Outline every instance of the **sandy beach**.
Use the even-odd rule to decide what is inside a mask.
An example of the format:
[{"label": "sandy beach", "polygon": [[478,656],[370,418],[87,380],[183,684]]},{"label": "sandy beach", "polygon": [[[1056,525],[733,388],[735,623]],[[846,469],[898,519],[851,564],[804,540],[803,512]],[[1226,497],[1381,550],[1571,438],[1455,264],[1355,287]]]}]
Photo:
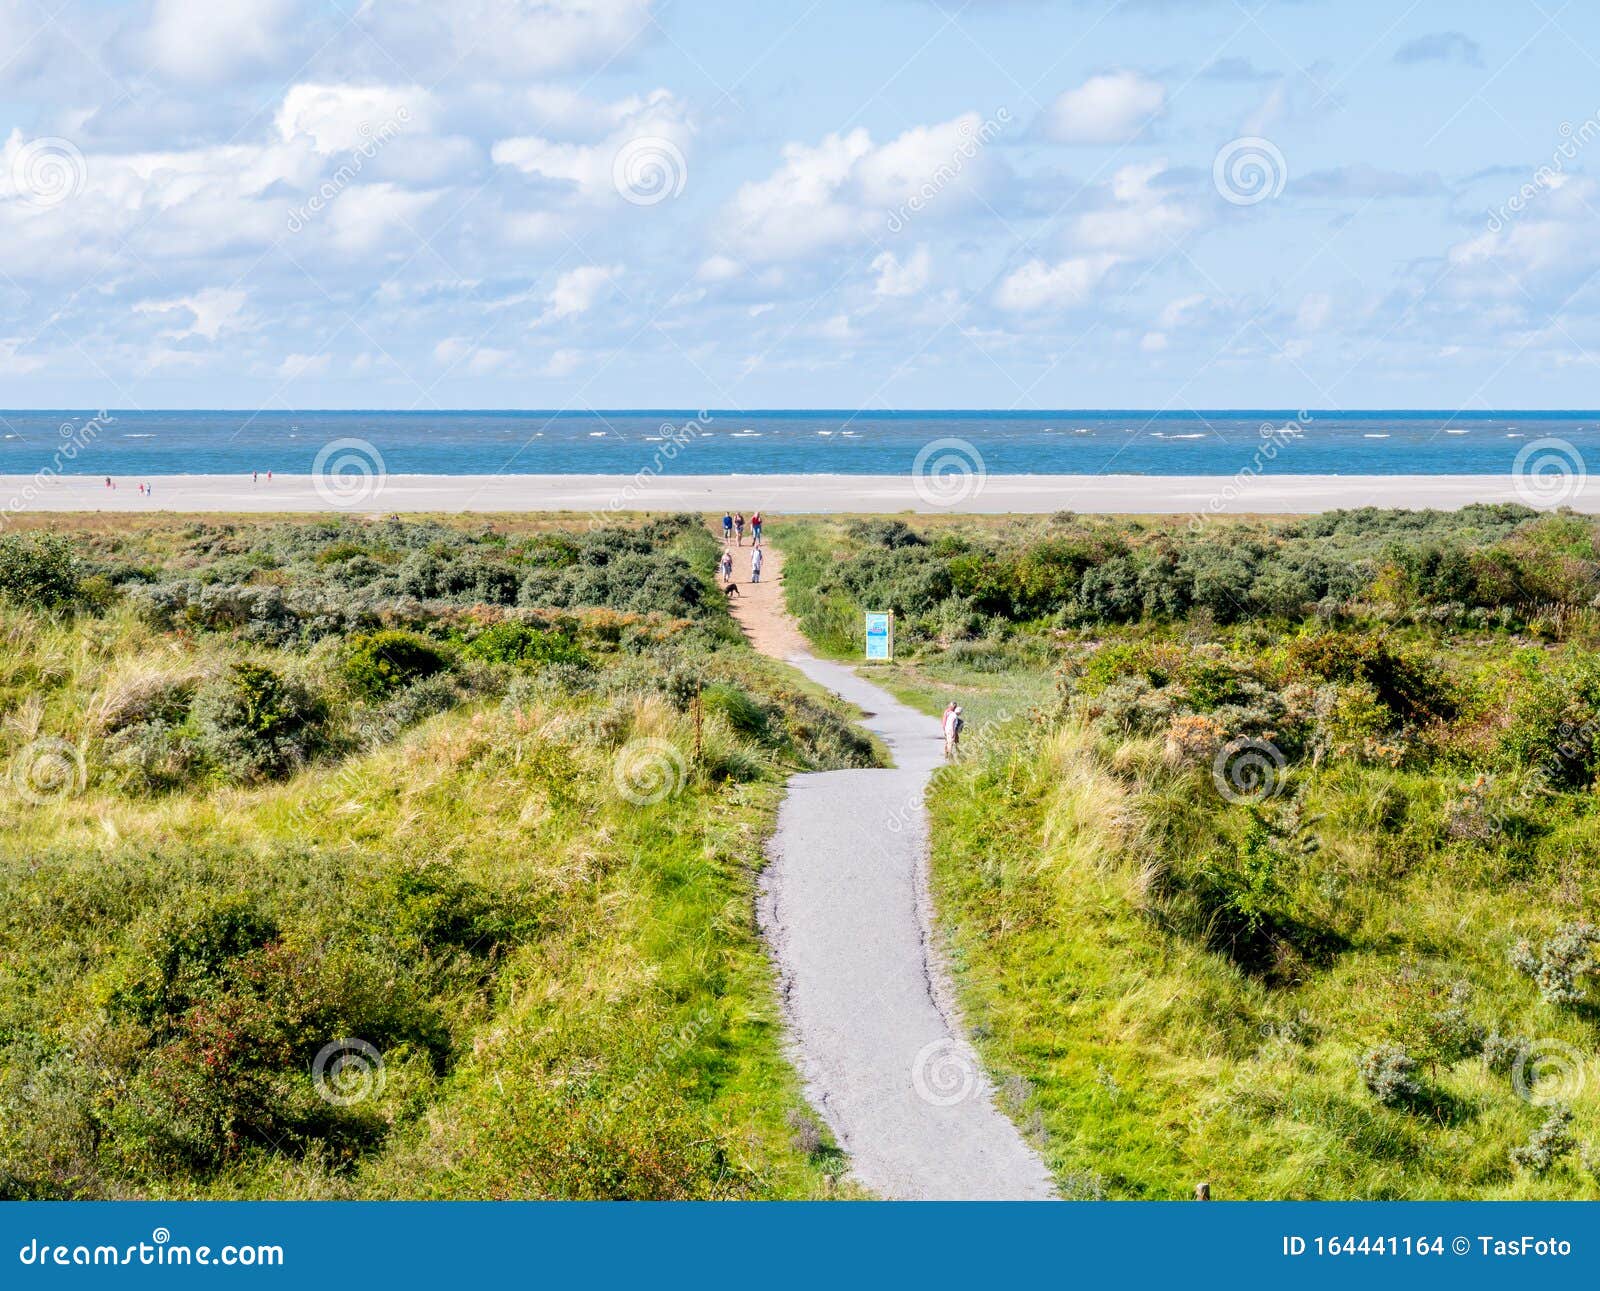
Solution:
[{"label": "sandy beach", "polygon": [[[791,513],[1050,513],[1063,510],[1113,514],[1286,514],[1368,506],[1454,509],[1474,502],[1520,502],[1600,514],[1600,486],[1572,477],[1543,495],[1529,496],[1529,480],[1506,475],[1410,476],[1279,475],[1274,477],[1003,475],[942,481],[899,475],[793,475],[637,476],[606,475],[396,475],[359,481],[342,490],[326,479],[283,475],[269,481],[219,475],[179,475],[120,480],[112,490],[101,477],[0,476],[0,512],[304,512],[342,510],[361,513],[573,511],[591,515],[643,511],[711,511],[727,506]],[[136,485],[147,482],[152,488],[148,497]]]}]

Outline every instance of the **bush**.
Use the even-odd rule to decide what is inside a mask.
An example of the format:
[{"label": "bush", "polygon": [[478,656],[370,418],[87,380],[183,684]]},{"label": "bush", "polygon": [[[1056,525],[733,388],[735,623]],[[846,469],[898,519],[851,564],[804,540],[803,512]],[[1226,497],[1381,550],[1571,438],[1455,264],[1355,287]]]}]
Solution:
[{"label": "bush", "polygon": [[1520,940],[1511,949],[1510,960],[1514,967],[1534,979],[1544,1000],[1553,1004],[1576,1004],[1586,999],[1581,979],[1596,972],[1595,946],[1600,942],[1600,930],[1586,920],[1563,924],[1537,954],[1528,940]]},{"label": "bush", "polygon": [[1513,1165],[1542,1177],[1578,1146],[1572,1132],[1573,1114],[1564,1108],[1555,1108],[1543,1124],[1534,1130],[1525,1144],[1510,1150],[1509,1156]]},{"label": "bush", "polygon": [[708,714],[721,713],[735,732],[760,738],[768,735],[769,719],[768,712],[742,688],[731,682],[719,681],[705,687],[701,694],[704,711]]},{"label": "bush", "polygon": [[69,604],[78,598],[80,585],[80,568],[72,543],[66,538],[56,535],[45,534],[32,536],[6,535],[0,538],[0,595],[20,605],[44,609],[55,609]]},{"label": "bush", "polygon": [[524,623],[502,622],[487,629],[472,640],[465,649],[469,655],[490,662],[524,665],[555,663],[583,666],[588,662],[587,656],[568,635],[552,629],[540,629]]},{"label": "bush", "polygon": [[198,692],[193,707],[193,719],[200,742],[210,760],[226,778],[246,782],[279,777],[303,765],[322,746],[326,709],[322,701],[301,685],[288,680],[266,666],[242,662]]},{"label": "bush", "polygon": [[1288,648],[1289,667],[1326,681],[1370,685],[1378,702],[1400,721],[1418,723],[1449,719],[1457,712],[1458,703],[1442,670],[1432,661],[1414,652],[1400,653],[1380,637],[1344,632],[1330,632],[1294,640]]},{"label": "bush", "polygon": [[1379,1102],[1389,1107],[1405,1107],[1421,1095],[1422,1086],[1415,1078],[1416,1064],[1402,1046],[1390,1044],[1374,1048],[1366,1052],[1360,1060],[1358,1070],[1364,1085]]},{"label": "bush", "polygon": [[401,630],[391,629],[355,636],[348,642],[342,668],[344,676],[358,692],[370,698],[381,698],[402,686],[445,670],[449,667],[448,659],[430,642],[417,634]]},{"label": "bush", "polygon": [[158,674],[135,677],[122,683],[106,695],[99,713],[97,724],[101,732],[108,734],[151,723],[175,725],[184,722],[199,679],[192,676],[175,676]]},{"label": "bush", "polygon": [[1504,1075],[1512,1071],[1520,1059],[1524,1061],[1531,1048],[1531,1041],[1526,1037],[1513,1035],[1508,1037],[1495,1028],[1486,1036],[1483,1042],[1481,1054],[1484,1065],[1491,1072],[1498,1075]]}]

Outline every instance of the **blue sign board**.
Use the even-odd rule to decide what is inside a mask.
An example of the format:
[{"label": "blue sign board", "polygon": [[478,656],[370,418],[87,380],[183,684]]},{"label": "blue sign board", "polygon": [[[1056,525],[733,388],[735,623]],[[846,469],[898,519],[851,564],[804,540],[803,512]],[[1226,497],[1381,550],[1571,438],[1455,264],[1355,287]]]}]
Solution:
[{"label": "blue sign board", "polygon": [[866,659],[870,661],[877,660],[888,661],[892,656],[892,614],[887,612],[866,612],[865,619]]}]

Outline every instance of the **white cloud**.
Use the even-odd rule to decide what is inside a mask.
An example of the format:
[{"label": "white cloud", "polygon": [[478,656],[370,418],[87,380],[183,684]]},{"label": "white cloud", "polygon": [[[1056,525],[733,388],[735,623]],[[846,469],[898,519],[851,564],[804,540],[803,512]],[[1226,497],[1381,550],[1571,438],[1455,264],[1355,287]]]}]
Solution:
[{"label": "white cloud", "polygon": [[887,229],[889,218],[924,219],[965,208],[1003,173],[999,161],[986,150],[995,129],[972,111],[942,123],[911,128],[878,147],[863,127],[844,135],[830,134],[814,146],[791,142],[783,148],[784,164],[763,180],[747,182],[738,190],[724,220],[728,240],[754,262],[794,259],[863,240],[875,229]]},{"label": "white cloud", "polygon": [[1600,201],[1600,183],[1590,178],[1558,173],[1528,201],[1526,209],[1503,220],[1496,216],[1495,227],[1450,247],[1447,254],[1450,271],[1441,284],[1446,292],[1459,297],[1533,303],[1542,289],[1581,282],[1600,262],[1600,248],[1595,244],[1593,210]]},{"label": "white cloud", "polygon": [[1209,297],[1203,294],[1191,294],[1171,301],[1162,309],[1157,321],[1157,328],[1162,331],[1171,331],[1187,323],[1195,312],[1209,303]]},{"label": "white cloud", "polygon": [[387,182],[360,185],[348,189],[337,197],[328,213],[328,222],[335,245],[341,250],[354,253],[363,253],[382,249],[396,235],[403,235],[407,244],[414,248],[422,236],[416,227],[422,215],[439,198],[437,193],[411,191]]},{"label": "white cloud", "polygon": [[572,184],[583,198],[623,200],[614,173],[619,154],[631,147],[644,150],[674,172],[672,187],[677,188],[678,171],[685,167],[693,131],[684,105],[666,90],[656,90],[644,99],[633,98],[613,106],[612,129],[598,143],[561,142],[537,135],[516,136],[495,142],[490,158],[498,165],[510,167],[536,178]]},{"label": "white cloud", "polygon": [[926,287],[930,279],[931,255],[927,244],[919,244],[903,265],[892,251],[881,252],[871,263],[871,268],[879,275],[873,291],[875,295],[890,297],[903,297],[916,294]]},{"label": "white cloud", "polygon": [[547,308],[538,321],[542,323],[580,315],[589,311],[603,293],[622,273],[624,267],[619,264],[606,266],[588,265],[561,274],[547,297]]},{"label": "white cloud", "polygon": [[139,302],[134,308],[142,314],[161,315],[176,312],[187,312],[193,321],[187,326],[178,326],[164,333],[175,340],[196,336],[214,342],[224,330],[237,325],[237,320],[246,300],[246,292],[240,289],[205,288],[192,295],[168,300]]},{"label": "white cloud", "polygon": [[1147,353],[1157,353],[1167,350],[1169,343],[1168,337],[1164,333],[1157,331],[1147,332],[1140,340],[1140,350]]},{"label": "white cloud", "polygon": [[276,369],[276,376],[285,381],[292,381],[307,377],[319,377],[324,375],[330,370],[331,356],[327,354],[311,355],[294,353],[285,357]]},{"label": "white cloud", "polygon": [[1166,95],[1162,84],[1133,71],[1120,71],[1093,76],[1082,85],[1061,93],[1044,115],[1041,124],[1046,136],[1060,143],[1098,145],[1120,144],[1132,140],[1164,107]]},{"label": "white cloud", "polygon": [[151,66],[176,80],[203,85],[217,84],[277,61],[285,54],[295,34],[296,5],[293,0],[156,0],[141,43]]},{"label": "white cloud", "polygon": [[746,183],[737,192],[732,205],[730,236],[753,256],[762,260],[789,258],[860,237],[865,231],[865,213],[838,196],[854,165],[872,149],[867,130],[858,129],[845,136],[830,134],[814,147],[792,142],[783,148],[784,164],[765,180]]},{"label": "white cloud", "polygon": [[1133,255],[1168,251],[1172,242],[1199,223],[1199,214],[1153,183],[1168,171],[1165,159],[1125,166],[1114,173],[1110,186],[1111,203],[1102,209],[1085,213],[1073,222],[1074,239],[1083,246]]},{"label": "white cloud", "polygon": [[1320,331],[1327,323],[1332,316],[1333,302],[1332,297],[1325,293],[1309,293],[1302,298],[1296,312],[1294,324],[1297,331],[1308,332]]},{"label": "white cloud", "polygon": [[435,108],[432,94],[418,86],[357,86],[301,83],[290,87],[274,121],[280,137],[286,142],[307,138],[316,152],[323,155],[353,151],[403,129],[425,130]]},{"label": "white cloud", "polygon": [[744,270],[739,262],[723,254],[715,254],[703,260],[697,270],[696,276],[699,281],[713,283],[728,281],[740,276]]},{"label": "white cloud", "polygon": [[465,369],[469,374],[482,375],[502,366],[512,356],[509,351],[475,345],[461,337],[451,337],[441,341],[434,347],[433,356],[437,363],[453,369],[465,362]]},{"label": "white cloud", "polygon": [[1003,279],[996,291],[994,301],[999,308],[1011,312],[1032,312],[1047,309],[1071,309],[1087,304],[1104,278],[1120,261],[1120,257],[1106,254],[1070,258],[1052,265],[1038,258],[1027,262]]},{"label": "white cloud", "polygon": [[569,375],[581,365],[584,355],[580,350],[564,348],[553,352],[544,367],[545,374],[552,377],[563,377]]},{"label": "white cloud", "polygon": [[427,66],[442,75],[466,62],[478,68],[520,78],[604,64],[636,44],[650,26],[651,0],[455,0],[443,5],[434,0],[388,0],[363,5],[357,19],[383,48],[408,67]]}]

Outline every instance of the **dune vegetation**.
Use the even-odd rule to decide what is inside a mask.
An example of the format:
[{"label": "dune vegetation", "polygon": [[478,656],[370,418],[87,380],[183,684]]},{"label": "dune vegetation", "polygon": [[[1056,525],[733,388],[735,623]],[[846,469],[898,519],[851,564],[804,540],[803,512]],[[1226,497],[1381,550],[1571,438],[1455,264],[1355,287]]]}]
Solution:
[{"label": "dune vegetation", "polygon": [[785,531],[787,600],[813,641],[826,652],[859,658],[862,609],[896,611],[897,661],[874,676],[931,713],[958,698],[968,714],[962,758],[932,782],[933,884],[943,947],[980,1050],[1009,1110],[1041,1149],[1068,1197],[1182,1198],[1203,1181],[1221,1198],[1540,1198],[1600,1196],[1600,934],[1595,925],[1600,829],[1595,780],[1600,767],[1600,545],[1594,520],[1498,505],[1447,513],[1355,511],[1294,520],[1138,521],[1098,518],[813,521]]},{"label": "dune vegetation", "polygon": [[716,547],[696,517],[677,517],[576,532],[539,521],[58,519],[0,539],[0,697],[6,775],[0,805],[0,1197],[806,1197],[838,1194],[843,1159],[805,1106],[781,1050],[771,972],[753,924],[753,877],[784,777],[793,769],[871,764],[875,752],[836,705],[746,649],[710,579]]}]

